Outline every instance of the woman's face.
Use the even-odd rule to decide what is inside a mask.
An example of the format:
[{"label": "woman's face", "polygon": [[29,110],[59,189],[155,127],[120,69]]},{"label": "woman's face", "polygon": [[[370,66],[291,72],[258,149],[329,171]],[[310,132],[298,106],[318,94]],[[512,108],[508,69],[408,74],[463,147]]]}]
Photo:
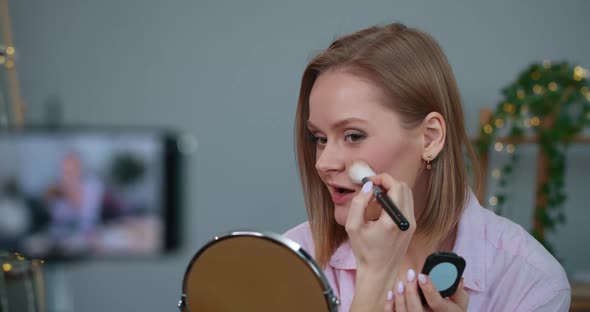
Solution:
[{"label": "woman's face", "polygon": [[[419,126],[414,129],[405,129],[402,125],[398,114],[385,107],[378,89],[370,83],[342,70],[332,70],[321,74],[314,84],[309,98],[310,113],[307,127],[315,139],[316,151],[316,170],[329,191],[335,206],[335,218],[338,224],[345,225],[351,200],[362,187],[353,183],[347,173],[350,166],[355,160],[363,160],[369,164],[376,173],[388,173],[399,181],[403,181],[411,187],[415,185],[416,179],[423,166],[422,154],[424,149],[424,140]],[[382,210],[374,203],[367,209],[366,220],[374,220],[380,216]]]}]

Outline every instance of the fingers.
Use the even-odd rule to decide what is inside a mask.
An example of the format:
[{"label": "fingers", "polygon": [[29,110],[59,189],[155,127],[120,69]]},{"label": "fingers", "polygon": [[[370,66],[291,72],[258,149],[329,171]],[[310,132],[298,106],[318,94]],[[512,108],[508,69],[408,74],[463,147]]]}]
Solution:
[{"label": "fingers", "polygon": [[386,312],[391,311],[395,311],[393,310],[394,306],[393,302],[394,296],[394,292],[391,290],[389,290],[387,294],[386,300],[385,309]]},{"label": "fingers", "polygon": [[401,205],[409,198],[411,198],[411,191],[409,187],[406,183],[396,180],[388,174],[384,173],[371,177],[370,179],[373,183],[382,187],[386,192],[388,196],[389,196],[405,215],[412,213],[413,215],[413,211],[407,211],[402,208],[407,208],[406,205]]},{"label": "fingers", "polygon": [[430,308],[434,311],[446,311],[448,300],[443,299],[438,291],[434,286],[432,282],[428,276],[423,274],[419,274],[418,279],[418,283]]},{"label": "fingers", "polygon": [[375,184],[380,185],[386,190],[387,190],[391,189],[396,182],[396,180],[390,175],[386,173],[381,173],[374,176],[368,177],[369,179],[375,183]]},{"label": "fingers", "polygon": [[467,309],[469,298],[468,294],[464,288],[464,280],[462,277],[461,280],[456,291],[453,295],[450,296],[450,299],[454,302],[464,311],[468,310]]},{"label": "fingers", "polygon": [[407,271],[406,277],[407,281],[405,289],[405,295],[407,310],[410,311],[422,311],[423,309],[422,303],[418,293],[418,288],[416,278],[417,280],[416,272],[411,269]]},{"label": "fingers", "polygon": [[399,281],[396,285],[394,293],[395,293],[394,297],[394,301],[395,311],[398,312],[407,312],[408,310],[406,305],[405,290],[405,286],[403,282],[404,281]]},{"label": "fingers", "polygon": [[[375,184],[381,186],[397,207],[410,223],[411,227],[415,228],[415,222],[413,204],[413,196],[410,187],[405,183],[396,180],[388,174],[383,173],[370,178]],[[387,220],[390,218],[382,215],[382,219]],[[385,221],[392,224],[394,222]]]},{"label": "fingers", "polygon": [[377,185],[382,186],[383,188],[396,204],[400,200],[399,196],[401,195],[401,182],[396,181],[395,179],[388,174],[382,173],[381,174],[371,177],[370,176],[370,180]]},{"label": "fingers", "polygon": [[359,230],[365,222],[365,211],[370,199],[372,195],[371,190],[374,182],[369,181],[363,185],[361,190],[352,200],[345,226],[347,232]]}]

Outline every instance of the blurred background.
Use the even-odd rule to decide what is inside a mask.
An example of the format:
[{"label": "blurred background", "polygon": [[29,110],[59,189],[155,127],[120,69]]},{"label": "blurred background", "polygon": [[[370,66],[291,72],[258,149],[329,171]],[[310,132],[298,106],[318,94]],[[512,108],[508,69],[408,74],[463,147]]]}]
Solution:
[{"label": "blurred background", "polygon": [[[503,99],[501,89],[515,81],[531,64],[545,61],[568,62],[584,77],[590,67],[590,2],[582,0],[558,1],[362,1],[215,1],[147,0],[57,1],[2,0],[3,47],[15,46],[14,67],[5,71],[2,89],[7,103],[21,103],[24,110],[13,109],[3,118],[3,128],[33,125],[79,125],[95,127],[153,127],[174,129],[189,147],[183,155],[180,215],[181,245],[175,251],[154,256],[78,261],[59,264],[63,298],[54,299],[62,311],[173,311],[179,298],[184,271],[193,254],[215,235],[244,227],[281,233],[306,220],[294,155],[293,126],[300,79],[304,67],[314,53],[328,46],[335,37],[373,25],[398,21],[430,33],[442,46],[455,73],[464,102],[465,122],[472,138],[481,134],[480,111],[485,108],[494,110]],[[564,182],[567,199],[562,205],[565,220],[545,235],[572,280],[590,282],[590,253],[587,242],[590,214],[587,203],[590,145],[583,142],[566,150],[567,167]],[[520,147],[520,160],[511,173],[501,213],[529,229],[533,226],[538,147],[531,143]],[[507,156],[499,153],[489,155],[490,171]],[[483,204],[493,206],[493,175]],[[17,78],[19,97],[12,95],[10,74]],[[6,42],[7,27],[12,41]],[[49,269],[57,264],[45,262]]]}]

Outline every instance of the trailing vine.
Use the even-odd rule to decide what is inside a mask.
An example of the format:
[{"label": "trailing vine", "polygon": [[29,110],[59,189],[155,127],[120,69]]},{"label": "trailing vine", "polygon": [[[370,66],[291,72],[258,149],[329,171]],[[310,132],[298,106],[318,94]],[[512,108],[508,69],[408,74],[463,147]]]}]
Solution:
[{"label": "trailing vine", "polygon": [[589,72],[581,67],[564,62],[552,64],[549,60],[541,63],[533,63],[518,76],[517,80],[502,89],[502,99],[488,122],[481,127],[477,147],[479,153],[487,155],[492,145],[497,152],[506,150],[510,155],[509,159],[503,164],[502,169],[494,169],[491,174],[496,178],[499,188],[495,195],[489,198],[489,203],[499,214],[503,213],[507,198],[506,190],[513,170],[519,159],[519,155],[516,148],[518,144],[532,137],[539,146],[540,152],[547,160],[547,177],[537,189],[537,198],[534,217],[535,226],[530,233],[552,253],[552,247],[546,239],[543,231],[554,232],[557,225],[567,222],[563,207],[566,197],[565,187],[566,149],[573,139],[582,132],[584,128],[590,124],[590,95],[587,77]]}]

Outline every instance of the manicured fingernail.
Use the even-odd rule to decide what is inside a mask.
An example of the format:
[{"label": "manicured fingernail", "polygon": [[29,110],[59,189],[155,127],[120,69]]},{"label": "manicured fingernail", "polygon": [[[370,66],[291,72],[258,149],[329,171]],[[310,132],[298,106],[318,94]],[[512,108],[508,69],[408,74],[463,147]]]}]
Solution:
[{"label": "manicured fingernail", "polygon": [[394,297],[394,295],[393,291],[389,290],[387,294],[387,301],[392,301]]},{"label": "manicured fingernail", "polygon": [[413,269],[409,269],[407,272],[407,281],[409,282],[413,282],[416,276],[415,271]]},{"label": "manicured fingernail", "polygon": [[403,282],[400,281],[398,284],[397,290],[399,294],[403,294],[404,292],[404,287],[405,289]]},{"label": "manicured fingernail", "polygon": [[362,188],[362,192],[366,193],[370,192],[373,186],[373,182],[371,181],[369,181],[365,183]]},{"label": "manicured fingernail", "polygon": [[427,276],[423,274],[419,274],[418,277],[419,283],[423,285],[426,284],[427,280],[426,277]]}]

